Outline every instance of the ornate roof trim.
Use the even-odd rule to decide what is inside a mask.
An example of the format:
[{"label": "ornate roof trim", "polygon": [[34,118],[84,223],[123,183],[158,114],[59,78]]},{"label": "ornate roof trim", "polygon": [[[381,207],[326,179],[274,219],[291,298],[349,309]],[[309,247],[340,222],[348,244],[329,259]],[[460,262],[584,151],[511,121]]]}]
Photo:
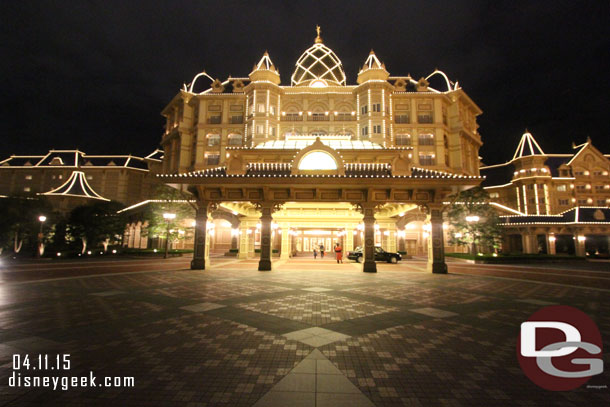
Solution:
[{"label": "ornate roof trim", "polygon": [[69,196],[74,197],[96,199],[106,201],[111,201],[108,199],[103,197],[94,191],[87,181],[84,172],[80,171],[73,171],[71,175],[66,182],[57,188],[47,192],[38,194],[40,195],[53,196]]}]

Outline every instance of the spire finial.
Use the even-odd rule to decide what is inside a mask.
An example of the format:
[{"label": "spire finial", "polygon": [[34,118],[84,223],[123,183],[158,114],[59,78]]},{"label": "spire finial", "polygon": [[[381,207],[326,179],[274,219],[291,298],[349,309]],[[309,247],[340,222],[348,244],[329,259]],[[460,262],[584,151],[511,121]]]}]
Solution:
[{"label": "spire finial", "polygon": [[315,41],[315,43],[322,43],[322,39],[320,35],[321,31],[321,29],[319,25],[316,25],[317,38],[316,36]]}]

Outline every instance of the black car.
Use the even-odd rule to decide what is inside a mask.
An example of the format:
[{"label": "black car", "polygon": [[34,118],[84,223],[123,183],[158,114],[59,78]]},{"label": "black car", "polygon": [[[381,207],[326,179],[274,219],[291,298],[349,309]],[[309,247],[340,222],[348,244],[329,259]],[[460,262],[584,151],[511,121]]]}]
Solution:
[{"label": "black car", "polygon": [[[375,261],[384,261],[390,263],[396,263],[402,259],[401,255],[397,253],[387,252],[380,247],[375,247]],[[358,263],[362,263],[364,260],[362,249],[361,247],[358,247],[353,251],[348,252],[347,257],[348,259],[357,261]]]}]

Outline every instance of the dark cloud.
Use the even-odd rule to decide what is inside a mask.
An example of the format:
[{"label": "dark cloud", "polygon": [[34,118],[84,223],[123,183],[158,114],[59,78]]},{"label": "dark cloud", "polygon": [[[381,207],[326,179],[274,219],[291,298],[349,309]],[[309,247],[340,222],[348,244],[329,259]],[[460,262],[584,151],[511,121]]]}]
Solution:
[{"label": "dark cloud", "polygon": [[609,152],[607,109],[609,105],[608,56],[610,38],[608,2],[535,1],[519,2],[398,1],[254,2],[155,1],[53,2],[29,1],[0,3],[0,76],[1,156],[13,153],[40,153],[49,148],[80,148],[92,153],[146,153],[158,146],[163,123],[159,113],[183,84],[204,68],[214,77],[244,76],[267,49],[287,85],[298,56],[313,41],[315,24],[322,25],[324,40],[342,59],[349,82],[354,84],[357,72],[372,47],[394,75],[424,76],[437,67],[459,82],[484,112],[479,121],[485,144],[481,152],[487,163],[509,159],[522,131],[528,126],[546,151],[561,152],[590,136],[603,151]]}]

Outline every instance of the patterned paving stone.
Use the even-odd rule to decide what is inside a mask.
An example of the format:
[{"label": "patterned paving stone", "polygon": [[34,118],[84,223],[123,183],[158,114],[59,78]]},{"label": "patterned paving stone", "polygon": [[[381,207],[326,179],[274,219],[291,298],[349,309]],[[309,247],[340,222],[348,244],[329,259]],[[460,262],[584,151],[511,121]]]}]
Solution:
[{"label": "patterned paving stone", "polygon": [[[203,272],[188,270],[188,260],[174,271],[139,270],[131,274],[101,275],[37,282],[0,283],[0,383],[8,383],[13,353],[70,353],[72,364],[69,376],[93,373],[99,376],[134,376],[135,388],[75,389],[64,391],[4,386],[0,392],[0,404],[23,406],[157,406],[162,405],[240,407],[256,405],[305,406],[528,406],[609,406],[610,369],[588,381],[592,388],[583,387],[571,392],[545,392],[534,385],[523,375],[515,356],[518,327],[527,317],[550,302],[574,306],[591,316],[600,329],[606,350],[610,348],[610,304],[607,291],[527,281],[528,274],[515,274],[520,268],[511,269],[513,280],[489,278],[484,275],[449,274],[441,276],[424,273],[426,263],[408,260],[397,265],[379,264],[378,274],[361,273],[355,265],[290,261],[281,264],[269,273],[257,273],[255,260],[229,262]],[[124,271],[127,262],[112,266]],[[117,291],[117,295],[91,295]],[[604,354],[606,367],[610,359]]]},{"label": "patterned paving stone", "polygon": [[301,295],[289,295],[282,298],[248,303],[237,304],[236,306],[241,308],[303,322],[317,326],[336,321],[340,321],[395,311],[398,308],[392,307],[375,305],[374,303],[365,301],[356,301],[346,297],[319,293]]}]

